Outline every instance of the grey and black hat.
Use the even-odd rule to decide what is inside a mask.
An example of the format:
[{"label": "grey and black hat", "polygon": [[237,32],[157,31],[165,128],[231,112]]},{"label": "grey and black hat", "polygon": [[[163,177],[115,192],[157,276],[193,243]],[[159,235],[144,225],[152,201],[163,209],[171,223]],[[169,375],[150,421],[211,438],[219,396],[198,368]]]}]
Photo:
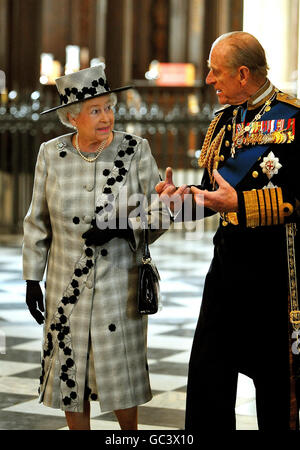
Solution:
[{"label": "grey and black hat", "polygon": [[127,86],[111,89],[107,82],[103,64],[85,69],[60,77],[55,80],[61,103],[60,105],[42,112],[39,114],[44,114],[49,112],[93,98],[104,95],[108,95],[114,92],[118,92],[132,88],[132,86]]}]

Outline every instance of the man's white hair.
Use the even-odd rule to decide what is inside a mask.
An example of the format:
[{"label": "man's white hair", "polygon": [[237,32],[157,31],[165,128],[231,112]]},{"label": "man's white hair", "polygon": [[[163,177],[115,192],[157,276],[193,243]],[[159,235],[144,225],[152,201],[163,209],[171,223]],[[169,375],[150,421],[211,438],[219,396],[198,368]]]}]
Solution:
[{"label": "man's white hair", "polygon": [[230,46],[230,51],[227,52],[228,59],[227,60],[227,66],[234,70],[242,66],[248,67],[253,78],[258,80],[266,78],[269,68],[267,63],[265,51],[259,41],[254,36],[249,33],[241,31],[236,31],[221,35],[213,44],[211,50],[220,43],[225,42]]}]

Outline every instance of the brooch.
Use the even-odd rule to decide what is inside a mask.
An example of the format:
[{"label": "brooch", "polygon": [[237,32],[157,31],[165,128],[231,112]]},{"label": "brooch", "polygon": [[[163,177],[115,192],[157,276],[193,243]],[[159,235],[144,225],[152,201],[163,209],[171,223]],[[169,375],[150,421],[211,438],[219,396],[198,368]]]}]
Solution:
[{"label": "brooch", "polygon": [[61,149],[65,148],[66,144],[65,143],[60,141],[60,143],[59,141],[56,145],[58,150],[63,150]]},{"label": "brooch", "polygon": [[56,146],[60,153],[59,152],[59,156],[63,158],[64,157],[68,154],[67,153],[64,149],[66,147],[66,143],[61,141],[57,143]]}]

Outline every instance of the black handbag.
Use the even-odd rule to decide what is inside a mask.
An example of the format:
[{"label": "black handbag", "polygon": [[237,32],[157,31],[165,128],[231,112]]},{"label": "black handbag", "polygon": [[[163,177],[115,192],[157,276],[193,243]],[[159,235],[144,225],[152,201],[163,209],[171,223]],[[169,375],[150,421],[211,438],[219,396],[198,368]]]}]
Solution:
[{"label": "black handbag", "polygon": [[160,291],[159,282],[160,278],[159,273],[155,265],[152,260],[150,253],[148,241],[148,228],[144,227],[144,243],[143,252],[142,263],[139,267],[138,290],[138,312],[143,315],[150,314],[154,314],[158,311],[158,307],[160,300]]}]

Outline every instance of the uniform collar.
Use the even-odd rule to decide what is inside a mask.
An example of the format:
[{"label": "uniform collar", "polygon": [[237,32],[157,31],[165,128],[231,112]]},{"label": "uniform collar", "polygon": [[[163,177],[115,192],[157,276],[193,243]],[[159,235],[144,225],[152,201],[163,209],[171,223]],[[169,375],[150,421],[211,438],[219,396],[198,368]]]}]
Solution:
[{"label": "uniform collar", "polygon": [[249,100],[244,103],[240,105],[230,105],[228,104],[223,107],[215,112],[215,115],[225,111],[226,110],[230,111],[237,108],[243,107],[244,109],[253,110],[260,107],[270,98],[271,98],[275,91],[275,86],[271,83],[269,79],[267,79],[264,85],[253,95],[249,98]]},{"label": "uniform collar", "polygon": [[271,98],[275,90],[275,88],[268,78],[267,80],[263,86],[252,96],[250,98],[247,103],[247,106],[248,110],[253,110],[260,107],[261,106],[270,98]]}]

